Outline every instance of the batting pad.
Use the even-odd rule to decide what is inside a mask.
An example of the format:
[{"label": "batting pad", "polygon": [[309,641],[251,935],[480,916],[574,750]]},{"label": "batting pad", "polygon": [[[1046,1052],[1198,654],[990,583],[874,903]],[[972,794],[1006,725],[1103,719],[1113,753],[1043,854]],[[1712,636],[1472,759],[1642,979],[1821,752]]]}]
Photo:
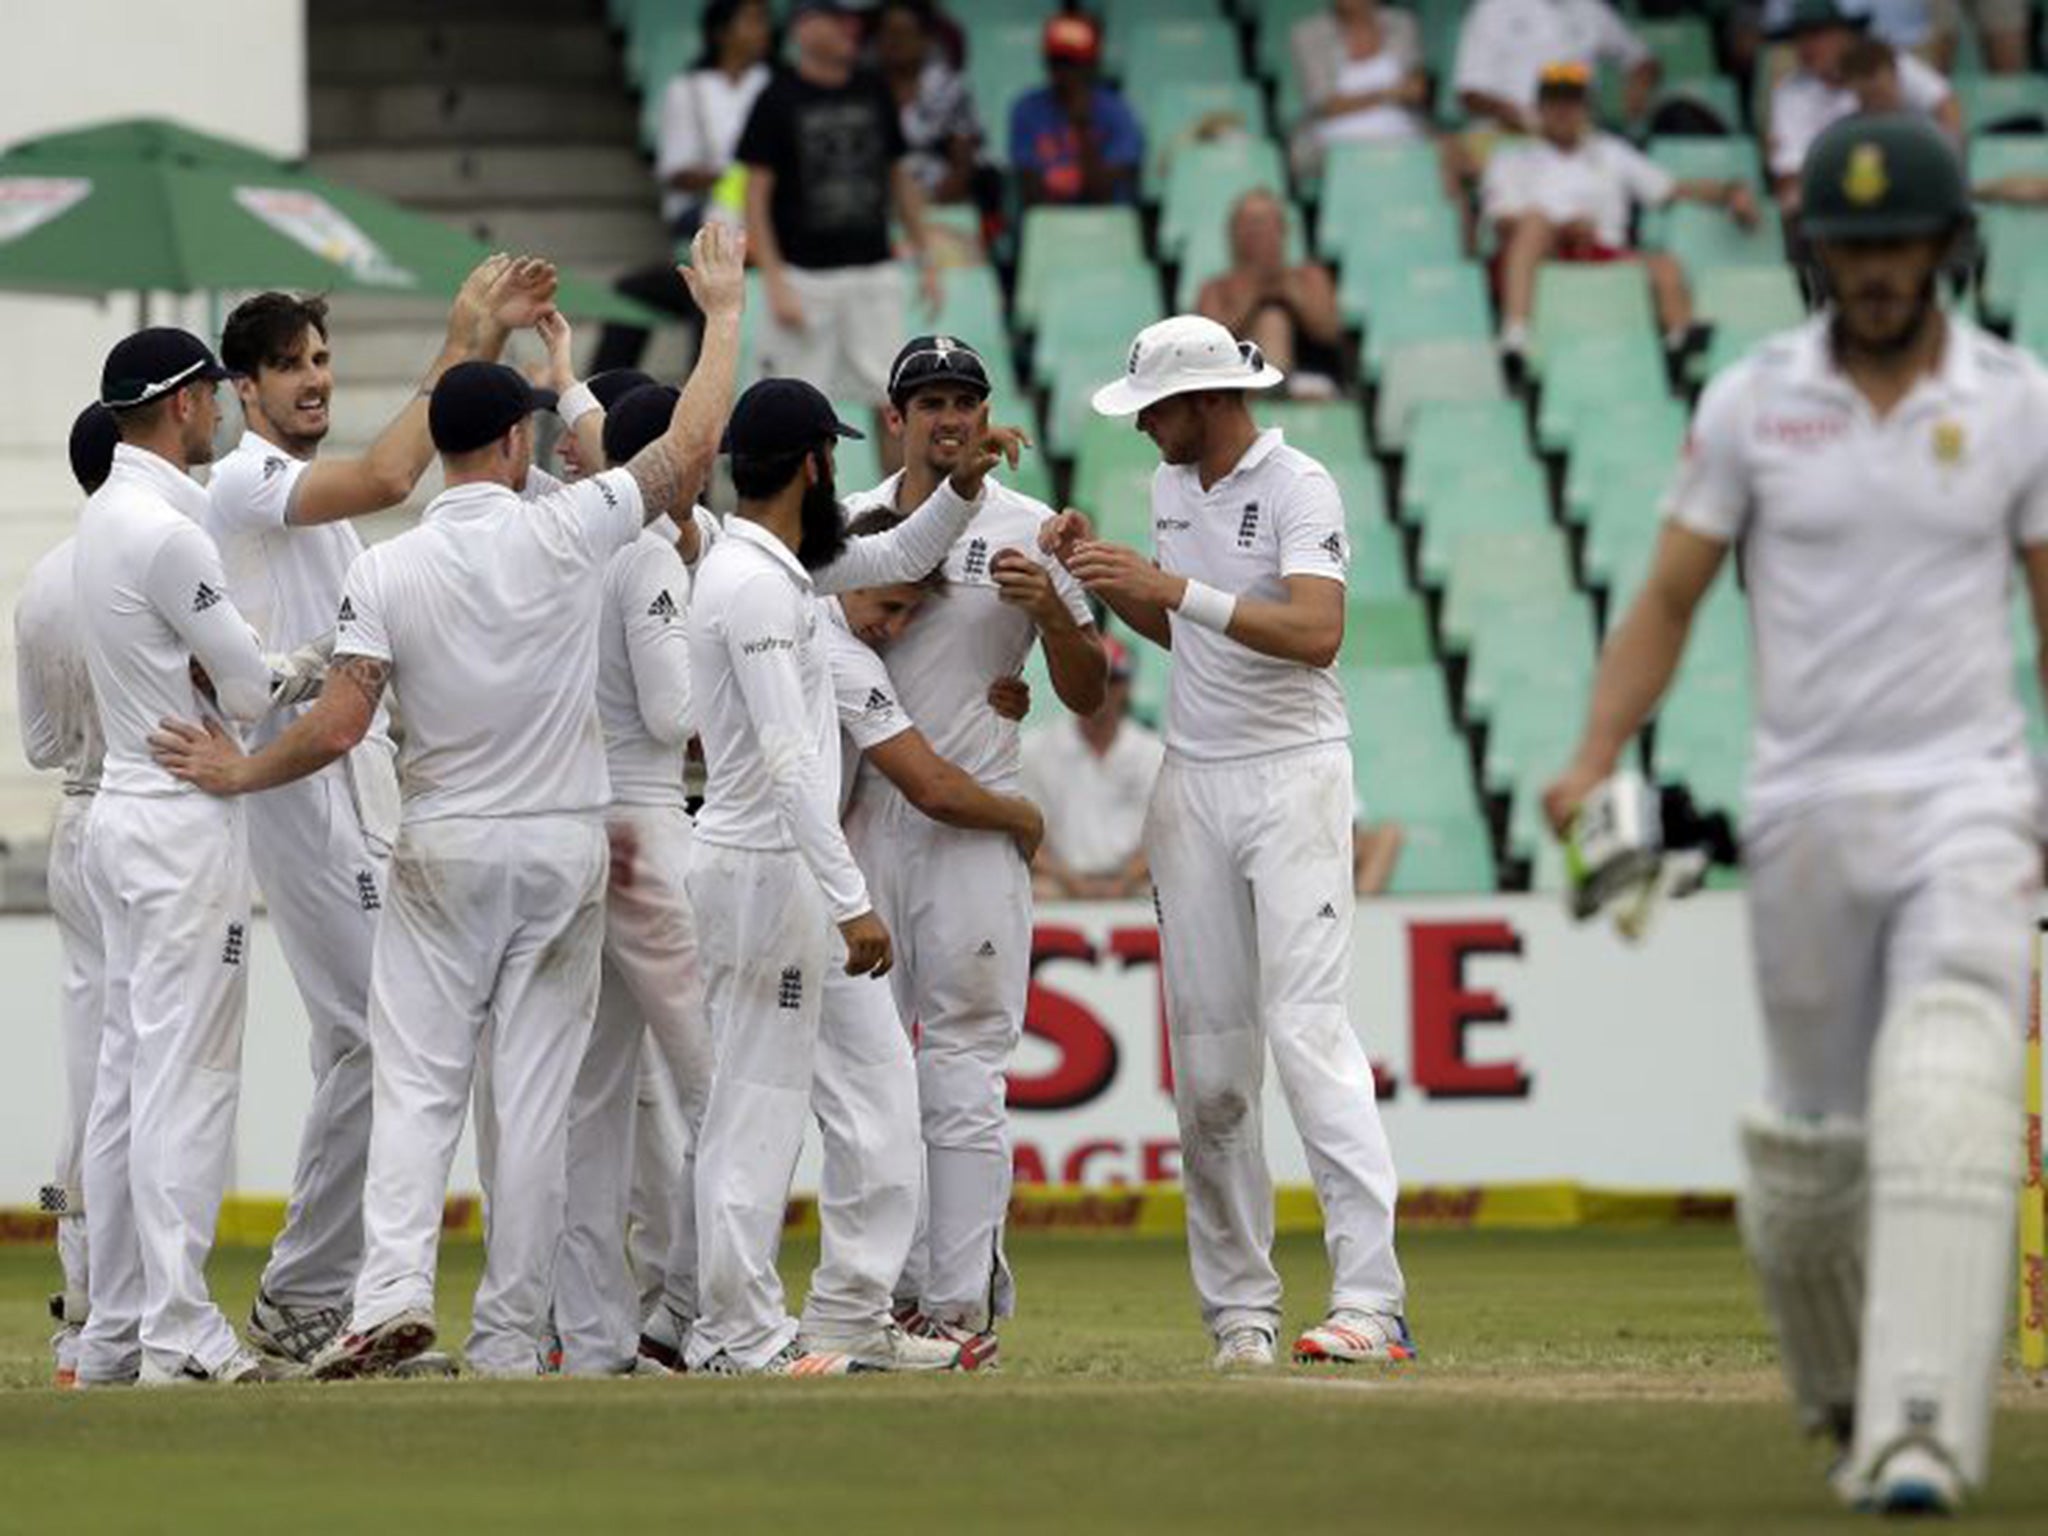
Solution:
[{"label": "batting pad", "polygon": [[1841,1116],[1795,1120],[1762,1110],[1746,1118],[1741,1131],[1748,1181],[1739,1204],[1739,1226],[1759,1282],[1801,1421],[1810,1433],[1832,1432],[1845,1437],[1857,1390],[1858,1344],[1863,1308],[1867,1198],[1864,1126]]},{"label": "batting pad", "polygon": [[1857,1406],[1855,1466],[1868,1476],[1903,1442],[1919,1442],[1941,1453],[1968,1483],[1982,1483],[1988,1457],[1991,1407],[2008,1318],[2023,1130],[2023,1049],[2019,1025],[1995,993],[1967,983],[1943,981],[1925,985],[1901,1001],[1880,1028],[1873,1060],[1869,1113],[1872,1198],[1869,1283],[1864,1339],[1866,1365]]}]

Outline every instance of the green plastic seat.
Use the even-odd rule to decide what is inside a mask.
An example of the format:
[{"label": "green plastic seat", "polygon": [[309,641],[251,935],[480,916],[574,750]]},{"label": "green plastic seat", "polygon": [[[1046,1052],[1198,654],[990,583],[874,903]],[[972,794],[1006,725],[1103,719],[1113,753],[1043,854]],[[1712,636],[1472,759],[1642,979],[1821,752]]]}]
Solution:
[{"label": "green plastic seat", "polygon": [[1412,819],[1401,822],[1402,845],[1388,884],[1388,893],[1395,896],[1448,895],[1491,892],[1499,883],[1490,838],[1483,820],[1475,815],[1443,819]]},{"label": "green plastic seat", "polygon": [[1983,133],[1999,123],[2033,120],[2032,132],[2039,133],[2048,130],[2048,76],[2039,74],[1991,75],[1958,78],[1952,83],[1968,134]]},{"label": "green plastic seat", "polygon": [[1260,0],[1248,8],[1254,29],[1253,61],[1255,70],[1266,79],[1277,83],[1294,73],[1291,46],[1291,31],[1298,22],[1327,9],[1327,0]]},{"label": "green plastic seat", "polygon": [[1632,522],[1617,518],[1589,527],[1582,553],[1582,563],[1587,581],[1606,590],[1618,608],[1622,595],[1637,590],[1650,564],[1661,527],[1659,520],[1645,517]]},{"label": "green plastic seat", "polygon": [[1147,265],[1104,267],[1067,274],[1042,300],[1032,364],[1032,379],[1041,384],[1052,382],[1070,358],[1088,359],[1104,379],[1115,377],[1123,365],[1132,337],[1163,315],[1155,271]]},{"label": "green plastic seat", "polygon": [[1184,145],[1174,154],[1163,191],[1158,235],[1161,254],[1175,258],[1186,248],[1193,230],[1203,226],[1222,227],[1238,198],[1248,191],[1264,188],[1283,196],[1289,183],[1279,146],[1267,138],[1233,134],[1210,142]]},{"label": "green plastic seat", "polygon": [[1473,402],[1436,402],[1423,404],[1414,415],[1407,447],[1401,497],[1403,517],[1426,522],[1431,501],[1475,463],[1527,462],[1534,469],[1536,462],[1529,444],[1526,418],[1520,404],[1507,398]]},{"label": "green plastic seat", "polygon": [[1450,739],[1455,733],[1442,674],[1434,662],[1406,667],[1355,668],[1343,670],[1342,677],[1354,735],[1354,756],[1376,757],[1404,752],[1407,737]]},{"label": "green plastic seat", "polygon": [[1117,62],[1122,79],[1135,104],[1147,100],[1166,82],[1194,80],[1236,81],[1244,79],[1235,27],[1219,15],[1189,15],[1195,5],[1182,5],[1174,15],[1147,22],[1139,34],[1125,26],[1122,46],[1105,45],[1106,55]]},{"label": "green plastic seat", "polygon": [[1722,136],[1681,136],[1652,138],[1646,147],[1648,157],[1679,180],[1739,180],[1760,195],[1766,188],[1759,142],[1745,133]]},{"label": "green plastic seat", "polygon": [[1524,686],[1526,678],[1590,677],[1596,656],[1591,602],[1583,593],[1575,592],[1532,594],[1518,604],[1484,611],[1471,641],[1464,691],[1465,708],[1475,718],[1486,718],[1504,699]]},{"label": "green plastic seat", "polygon": [[[1237,58],[1236,38],[1218,0],[1110,0],[1109,4],[1085,8],[1102,20],[1105,60],[1111,71],[1128,77],[1139,53],[1174,30],[1192,27],[1209,33],[1212,38],[1228,33],[1228,54],[1234,64]],[[972,15],[972,3],[964,11]]]},{"label": "green plastic seat", "polygon": [[1347,581],[1347,593],[1351,598],[1367,600],[1403,597],[1412,594],[1407,575],[1404,541],[1400,530],[1385,521],[1356,526],[1351,531],[1352,559]]},{"label": "green plastic seat", "polygon": [[1416,411],[1426,403],[1487,401],[1506,398],[1498,357],[1491,344],[1477,341],[1446,341],[1410,344],[1392,351],[1382,367],[1375,410],[1375,440],[1383,451],[1400,453],[1406,446],[1410,424]]},{"label": "green plastic seat", "polygon": [[1755,228],[1744,229],[1723,210],[1684,201],[1667,210],[1659,231],[1660,247],[1681,262],[1688,274],[1697,274],[1718,266],[1781,266],[1787,258],[1781,223],[1774,208],[1764,207]]},{"label": "green plastic seat", "polygon": [[2048,208],[1990,205],[1979,208],[1979,233],[1986,257],[1980,300],[1984,316],[1995,323],[2009,322],[2016,312],[2018,297],[2031,273],[2048,265]]},{"label": "green plastic seat", "polygon": [[1152,78],[1142,89],[1134,84],[1131,89],[1131,104],[1145,130],[1146,156],[1141,184],[1150,198],[1159,196],[1171,158],[1189,132],[1205,119],[1222,116],[1237,118],[1241,132],[1257,134],[1264,130],[1265,107],[1257,85],[1239,78],[1168,78]]},{"label": "green plastic seat", "polygon": [[1598,430],[1601,413],[1616,403],[1669,394],[1670,387],[1662,346],[1654,333],[1643,331],[1589,335],[1576,338],[1569,347],[1554,353],[1545,372],[1537,422],[1537,443],[1546,452],[1568,452],[1582,429]]},{"label": "green plastic seat", "polygon": [[1078,208],[1036,207],[1027,211],[1022,222],[1015,301],[1018,326],[1028,332],[1036,327],[1041,299],[1052,286],[1066,284],[1075,274],[1108,267],[1148,265],[1137,210],[1127,207]]},{"label": "green plastic seat", "polygon": [[1413,207],[1389,210],[1382,223],[1348,237],[1350,241],[1338,256],[1338,304],[1347,324],[1363,325],[1392,307],[1406,273],[1417,268],[1442,268],[1458,266],[1467,260],[1455,214],[1444,208]]},{"label": "green plastic seat", "polygon": [[1492,310],[1483,273],[1475,262],[1459,262],[1454,264],[1415,266],[1404,269],[1382,288],[1382,296],[1371,310],[1365,333],[1364,361],[1367,378],[1378,379],[1388,355],[1403,345],[1436,341],[1487,341],[1493,334]]},{"label": "green plastic seat", "polygon": [[1323,161],[1318,247],[1325,255],[1339,255],[1359,233],[1384,217],[1390,210],[1410,207],[1447,208],[1436,149],[1428,140],[1418,139],[1339,144],[1330,148]]},{"label": "green plastic seat", "polygon": [[1968,147],[1969,172],[1972,185],[1982,185],[2014,174],[2048,174],[2048,134],[2018,135],[1995,134],[1977,136],[1970,139]]},{"label": "green plastic seat", "polygon": [[1555,527],[1546,524],[1523,528],[1473,530],[1460,536],[1453,542],[1444,589],[1442,624],[1447,648],[1455,652],[1468,649],[1476,633],[1498,611],[1563,597],[1574,591],[1564,538]]},{"label": "green plastic seat", "polygon": [[1701,321],[1742,329],[1759,336],[1803,324],[1807,314],[1796,276],[1789,265],[1778,263],[1755,266],[1713,266],[1692,274],[1695,306]]},{"label": "green plastic seat", "polygon": [[1259,426],[1281,428],[1288,444],[1330,466],[1370,460],[1370,455],[1358,406],[1349,401],[1313,402],[1288,401],[1268,395],[1253,396],[1253,412]]},{"label": "green plastic seat", "polygon": [[1514,692],[1502,696],[1488,717],[1481,776],[1488,791],[1511,792],[1516,786],[1556,774],[1570,758],[1583,729],[1590,692],[1590,674],[1582,672],[1529,673]]},{"label": "green plastic seat", "polygon": [[1627,263],[1597,265],[1548,262],[1538,269],[1532,324],[1535,352],[1531,362],[1540,375],[1552,353],[1571,350],[1584,338],[1638,333],[1655,336],[1655,324],[1648,286],[1639,268]]},{"label": "green plastic seat", "polygon": [[1428,519],[1423,523],[1418,562],[1422,581],[1439,587],[1448,581],[1453,551],[1462,535],[1484,532],[1510,532],[1550,526],[1547,481],[1540,467],[1521,461],[1470,464],[1460,477],[1446,482],[1442,496],[1432,498]]},{"label": "green plastic seat", "polygon": [[[1354,753],[1354,790],[1369,819],[1392,821],[1478,819],[1479,805],[1463,741],[1447,732],[1439,737],[1408,736],[1397,751]],[[1359,729],[1354,715],[1354,733]]]},{"label": "green plastic seat", "polygon": [[1043,17],[1024,16],[984,21],[977,13],[973,27],[973,42],[967,65],[968,82],[985,132],[981,152],[994,164],[1007,167],[1010,148],[1010,115],[1017,99],[1048,83],[1042,52]]},{"label": "green plastic seat", "polygon": [[1564,511],[1569,520],[1582,524],[1590,521],[1592,504],[1608,485],[1621,478],[1639,485],[1644,478],[1667,481],[1678,461],[1688,422],[1681,402],[1666,397],[1648,396],[1636,401],[1615,403],[1603,413],[1600,432],[1579,434],[1567,463],[1564,487]]},{"label": "green plastic seat", "polygon": [[1425,606],[1416,596],[1381,599],[1354,599],[1347,603],[1344,635],[1338,664],[1345,669],[1424,667],[1433,664],[1434,658]]}]

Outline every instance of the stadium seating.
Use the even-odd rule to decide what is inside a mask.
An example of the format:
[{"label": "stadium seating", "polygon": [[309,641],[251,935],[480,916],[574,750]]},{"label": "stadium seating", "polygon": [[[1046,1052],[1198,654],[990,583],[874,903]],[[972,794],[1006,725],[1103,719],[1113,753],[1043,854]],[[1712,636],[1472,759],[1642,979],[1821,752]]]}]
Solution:
[{"label": "stadium seating", "polygon": [[1497,356],[1491,343],[1476,341],[1440,341],[1406,345],[1395,350],[1384,362],[1375,409],[1375,437],[1382,451],[1399,452],[1406,446],[1411,421],[1418,408],[1428,402],[1458,403],[1504,399],[1505,389]]},{"label": "stadium seating", "polygon": [[1967,134],[1978,134],[2002,125],[2025,125],[2025,130],[2034,133],[2048,132],[2048,77],[2036,74],[2007,76],[1980,74],[1957,77],[1953,83]]},{"label": "stadium seating", "polygon": [[1436,341],[1487,341],[1493,333],[1492,313],[1483,274],[1477,263],[1461,261],[1456,263],[1406,266],[1391,273],[1378,289],[1366,330],[1363,360],[1367,380],[1378,380],[1390,353],[1407,344]]},{"label": "stadium seating", "polygon": [[1196,229],[1221,227],[1238,198],[1248,191],[1261,188],[1284,193],[1288,181],[1280,149],[1269,139],[1240,134],[1180,147],[1173,156],[1163,190],[1158,238],[1161,254],[1170,259],[1180,255]]},{"label": "stadium seating", "polygon": [[1042,296],[1050,283],[1074,272],[1103,268],[1148,266],[1137,210],[1125,207],[1091,208],[1036,207],[1028,211],[1022,220],[1014,308],[1019,328],[1027,332],[1035,329]]}]

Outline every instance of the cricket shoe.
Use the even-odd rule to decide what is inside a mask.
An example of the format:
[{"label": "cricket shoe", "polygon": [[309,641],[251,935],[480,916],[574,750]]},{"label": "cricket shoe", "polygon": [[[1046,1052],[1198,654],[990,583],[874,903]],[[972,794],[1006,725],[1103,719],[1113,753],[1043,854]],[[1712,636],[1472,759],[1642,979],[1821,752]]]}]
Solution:
[{"label": "cricket shoe", "polygon": [[1909,1440],[1886,1454],[1871,1473],[1857,1477],[1841,1471],[1832,1478],[1837,1491],[1854,1509],[1892,1516],[1950,1516],[1960,1512],[1963,1502],[1963,1483],[1950,1460],[1935,1447],[1921,1440]]},{"label": "cricket shoe", "polygon": [[173,1368],[154,1366],[146,1357],[141,1368],[138,1384],[145,1387],[170,1387],[211,1383],[245,1385],[270,1383],[300,1379],[304,1374],[303,1368],[291,1363],[260,1355],[240,1345],[221,1366],[209,1370],[192,1356],[186,1356]]},{"label": "cricket shoe", "polygon": [[849,1356],[859,1372],[934,1372],[961,1369],[962,1344],[951,1337],[912,1334],[893,1319],[866,1333],[823,1339],[804,1337],[798,1343],[808,1351],[822,1350]]},{"label": "cricket shoe", "polygon": [[639,1358],[650,1360],[673,1373],[680,1374],[687,1372],[686,1353],[693,1322],[664,1303],[653,1310],[643,1322],[638,1342]]},{"label": "cricket shoe", "polygon": [[260,1354],[304,1365],[312,1362],[341,1332],[348,1320],[347,1306],[296,1307],[276,1302],[260,1289],[251,1310],[246,1331],[250,1343]]},{"label": "cricket shoe", "polygon": [[1276,1338],[1271,1330],[1256,1323],[1239,1323],[1228,1328],[1220,1335],[1211,1366],[1218,1371],[1258,1370],[1274,1367],[1276,1363]]},{"label": "cricket shoe", "polygon": [[445,1352],[428,1350],[401,1361],[391,1367],[387,1374],[396,1379],[416,1380],[453,1379],[460,1374],[455,1359]]},{"label": "cricket shoe", "polygon": [[1418,1352],[1401,1316],[1390,1314],[1374,1314],[1341,1307],[1332,1311],[1324,1321],[1305,1330],[1294,1344],[1292,1354],[1297,1363],[1392,1364],[1412,1361]]},{"label": "cricket shoe", "polygon": [[759,1367],[748,1367],[734,1360],[726,1351],[720,1350],[694,1369],[693,1374],[733,1377],[767,1376],[800,1377],[841,1376],[865,1372],[871,1368],[858,1365],[850,1355],[834,1351],[812,1351],[792,1341]]},{"label": "cricket shoe", "polygon": [[77,1385],[77,1356],[84,1318],[73,1318],[68,1311],[66,1293],[58,1292],[50,1295],[48,1302],[49,1315],[59,1326],[50,1339],[53,1363],[53,1384],[61,1389]]},{"label": "cricket shoe", "polygon": [[350,1380],[373,1375],[398,1374],[401,1368],[429,1350],[438,1336],[433,1315],[424,1309],[409,1308],[361,1332],[342,1332],[311,1362],[311,1375],[318,1380]]},{"label": "cricket shoe", "polygon": [[959,1346],[959,1357],[954,1369],[965,1371],[995,1370],[999,1368],[999,1341],[993,1329],[977,1331],[938,1319],[911,1307],[901,1307],[892,1315],[896,1325],[912,1338],[938,1341]]}]

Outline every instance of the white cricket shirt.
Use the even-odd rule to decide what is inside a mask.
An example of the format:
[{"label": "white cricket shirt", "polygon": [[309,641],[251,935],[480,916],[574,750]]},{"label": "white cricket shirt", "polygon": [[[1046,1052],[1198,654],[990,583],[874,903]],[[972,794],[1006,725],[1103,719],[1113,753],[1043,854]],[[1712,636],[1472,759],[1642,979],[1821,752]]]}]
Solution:
[{"label": "white cricket shirt", "polygon": [[1491,95],[1528,110],[1534,107],[1541,71],[1550,64],[1611,62],[1628,71],[1650,57],[1647,47],[1604,0],[1478,0],[1462,21],[1453,70],[1454,90]]},{"label": "white cricket shirt", "polygon": [[286,652],[315,641],[331,630],[344,576],[365,545],[347,519],[295,527],[286,521],[294,488],[312,461],[298,459],[251,431],[245,431],[235,448],[215,463],[209,483],[205,525],[218,547],[232,598],[271,651]]},{"label": "white cricket shirt", "polygon": [[858,769],[864,753],[915,727],[897,697],[895,684],[881,656],[850,630],[838,599],[819,599],[826,619],[825,639],[840,728],[841,774],[839,809],[842,821],[853,799]]},{"label": "white cricket shirt", "polygon": [[[1013,549],[1049,570],[1065,607],[1079,625],[1094,624],[1085,592],[1066,570],[1038,549],[1039,526],[1053,515],[1051,509],[988,478],[982,510],[944,556],[942,587],[928,595],[912,624],[887,647],[887,664],[907,712],[938,753],[994,792],[1015,793],[1020,769],[1019,725],[996,714],[987,701],[991,683],[1020,673],[1038,636],[1036,622],[1021,609],[1001,602],[990,568],[996,554]],[[849,516],[877,506],[895,510],[901,474],[846,502]],[[886,781],[873,769],[867,771],[878,793]]]},{"label": "white cricket shirt", "polygon": [[1537,212],[1555,225],[1581,221],[1593,224],[1599,244],[1619,250],[1628,246],[1630,217],[1635,206],[1660,206],[1670,199],[1678,184],[1673,176],[1621,139],[1595,131],[1568,151],[1541,137],[1502,147],[1490,159],[1483,178],[1483,203],[1489,220]]},{"label": "white cricket shirt", "polygon": [[692,582],[673,543],[655,530],[667,523],[663,518],[612,557],[604,570],[596,694],[613,804],[683,806],[686,802],[683,775],[685,745],[694,728],[686,622]]},{"label": "white cricket shirt", "polygon": [[839,722],[824,632],[828,627],[809,575],[782,541],[756,523],[736,516],[700,564],[688,621],[691,669],[698,695],[699,731],[707,767],[706,797],[697,817],[696,836],[703,843],[763,851],[796,850],[819,883],[833,921],[844,922],[871,909],[864,880],[847,846],[839,821],[840,760]]},{"label": "white cricket shirt", "polygon": [[1023,792],[1044,811],[1046,848],[1064,867],[1086,876],[1120,872],[1139,849],[1152,791],[1165,754],[1161,738],[1132,719],[1122,721],[1107,753],[1099,755],[1083,737],[1078,719],[1067,715],[1023,737]]},{"label": "white cricket shirt", "polygon": [[76,593],[74,567],[76,538],[68,538],[42,557],[31,570],[15,608],[14,627],[18,719],[25,757],[33,768],[62,770],[65,796],[90,795],[99,787],[105,748],[84,647]]},{"label": "white cricket shirt", "polygon": [[[1846,86],[1833,85],[1806,71],[1795,69],[1781,78],[1770,95],[1768,165],[1773,176],[1797,176],[1812,144],[1828,126],[1861,110],[1858,96]],[[1903,109],[1931,116],[1952,93],[1948,82],[1937,70],[1908,52],[1900,51],[1895,58]]]},{"label": "white cricket shirt", "polygon": [[624,471],[609,471],[529,500],[502,486],[471,483],[444,491],[427,506],[418,527],[366,550],[349,569],[336,622],[336,656],[357,655],[388,660],[405,730],[398,761],[403,825],[441,818],[568,814],[602,811],[611,798],[595,695],[604,567],[639,535],[643,508],[636,482]]},{"label": "white cricket shirt", "polygon": [[2009,621],[2018,547],[2048,542],[2048,376],[2024,354],[1952,316],[1942,366],[1881,421],[1834,366],[1824,318],[1777,337],[1717,377],[1705,392],[1665,514],[1682,527],[1739,547],[1752,622],[1757,705],[1748,803],[1752,816],[1835,793],[1980,781],[2031,796]]},{"label": "white cricket shirt", "polygon": [[[1163,568],[1242,598],[1279,603],[1286,598],[1285,577],[1313,576],[1345,583],[1350,549],[1340,494],[1330,474],[1312,457],[1285,445],[1280,429],[1263,430],[1230,473],[1204,492],[1196,465],[1160,465],[1151,492],[1157,562]],[[1240,760],[1349,738],[1346,706],[1335,666],[1316,668],[1260,654],[1217,631],[1188,621],[1169,613],[1172,646],[1166,738],[1169,750],[1194,760]]]},{"label": "white cricket shirt", "polygon": [[74,579],[84,648],[105,742],[103,793],[165,796],[201,793],[155,765],[146,740],[168,716],[193,723],[216,711],[200,695],[190,676],[190,662],[197,660],[214,683],[220,714],[244,724],[259,718],[269,706],[270,673],[249,627],[229,596],[216,547],[201,527],[208,493],[185,473],[155,454],[124,443],[116,446],[111,474],[81,511],[74,555]]}]

